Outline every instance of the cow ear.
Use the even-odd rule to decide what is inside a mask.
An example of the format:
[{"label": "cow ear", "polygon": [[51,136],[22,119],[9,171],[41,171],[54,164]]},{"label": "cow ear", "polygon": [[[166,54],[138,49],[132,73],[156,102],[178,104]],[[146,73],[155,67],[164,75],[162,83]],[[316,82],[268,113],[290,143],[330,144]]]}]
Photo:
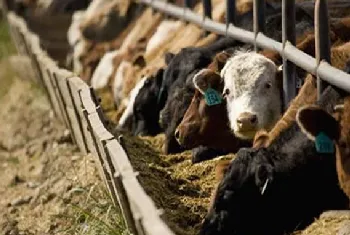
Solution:
[{"label": "cow ear", "polygon": [[322,109],[316,106],[311,106],[311,105],[299,109],[296,116],[296,120],[298,124],[302,131],[306,134],[309,139],[313,140],[322,132],[326,134],[330,139],[337,140],[339,137],[339,125],[337,121],[328,113]]},{"label": "cow ear", "polygon": [[164,55],[165,57],[165,61],[168,66],[169,64],[174,57],[176,55],[170,52],[168,52]]},{"label": "cow ear", "polygon": [[196,89],[204,95],[205,91],[208,89],[209,85],[206,77],[209,70],[207,69],[202,69],[202,70],[195,74],[195,76],[193,78],[193,83]]},{"label": "cow ear", "polygon": [[262,196],[263,195],[268,189],[273,180],[273,169],[271,165],[263,164],[259,165],[258,166],[255,173],[255,182]]}]

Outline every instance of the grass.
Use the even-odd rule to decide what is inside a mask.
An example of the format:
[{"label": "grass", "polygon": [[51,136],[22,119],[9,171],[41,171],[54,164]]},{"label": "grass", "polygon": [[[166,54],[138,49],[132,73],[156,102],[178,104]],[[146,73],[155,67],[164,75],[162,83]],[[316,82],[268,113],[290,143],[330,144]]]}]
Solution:
[{"label": "grass", "polygon": [[68,235],[72,234],[91,235],[99,234],[104,235],[127,235],[129,234],[126,228],[126,225],[121,214],[120,209],[113,204],[108,192],[104,185],[99,184],[95,184],[87,188],[83,189],[80,192],[86,200],[77,202],[69,202],[69,205],[72,210],[70,214],[60,214],[61,217],[65,217],[69,222],[68,228],[61,231],[64,234]]}]

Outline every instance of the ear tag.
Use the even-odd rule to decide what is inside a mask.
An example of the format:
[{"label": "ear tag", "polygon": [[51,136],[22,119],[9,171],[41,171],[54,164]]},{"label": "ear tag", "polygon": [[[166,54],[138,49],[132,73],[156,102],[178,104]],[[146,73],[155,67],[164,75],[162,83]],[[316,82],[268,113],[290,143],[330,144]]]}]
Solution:
[{"label": "ear tag", "polygon": [[315,144],[317,152],[322,153],[334,153],[334,146],[333,142],[324,132],[320,132],[316,137]]},{"label": "ear tag", "polygon": [[210,106],[217,105],[221,103],[222,102],[222,98],[221,96],[216,90],[209,87],[205,92],[204,97],[205,95],[205,100],[207,105]]}]

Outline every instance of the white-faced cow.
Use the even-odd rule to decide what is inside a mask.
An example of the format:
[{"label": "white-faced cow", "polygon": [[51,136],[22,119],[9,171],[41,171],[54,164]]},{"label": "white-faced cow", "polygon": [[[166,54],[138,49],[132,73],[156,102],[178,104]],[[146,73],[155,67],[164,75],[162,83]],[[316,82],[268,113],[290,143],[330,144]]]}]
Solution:
[{"label": "white-faced cow", "polygon": [[230,126],[236,136],[243,139],[252,139],[258,129],[271,129],[281,116],[281,100],[280,96],[281,86],[281,78],[278,74],[278,68],[273,61],[262,55],[255,52],[243,51],[237,51],[233,57],[229,59],[220,74],[224,80],[224,95],[227,100],[227,108]]}]

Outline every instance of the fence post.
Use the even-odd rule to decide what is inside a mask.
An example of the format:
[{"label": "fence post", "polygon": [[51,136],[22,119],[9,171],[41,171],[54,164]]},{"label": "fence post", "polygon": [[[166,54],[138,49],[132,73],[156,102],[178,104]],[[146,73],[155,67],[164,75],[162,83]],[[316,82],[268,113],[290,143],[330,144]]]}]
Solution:
[{"label": "fence post", "polygon": [[226,0],[226,32],[227,34],[227,30],[230,24],[236,25],[236,0]]},{"label": "fence post", "polygon": [[[317,69],[321,61],[325,61],[329,63],[331,62],[330,53],[330,47],[329,26],[329,22],[327,2],[326,0],[316,0],[315,5],[315,48]],[[329,84],[321,79],[317,72],[318,68],[316,71],[317,77],[317,86],[318,100],[321,95],[323,91]]]},{"label": "fence post", "polygon": [[[202,23],[203,25],[206,18],[212,19],[212,5],[211,0],[202,0],[203,8],[203,14]],[[206,36],[211,33],[208,31],[204,31],[203,35]],[[203,29],[203,26],[202,27]]]},{"label": "fence post", "polygon": [[284,96],[283,94],[284,109],[287,109],[289,103],[296,95],[296,66],[285,58],[284,53],[285,44],[288,42],[295,46],[296,41],[295,24],[295,0],[282,0],[282,33],[283,55],[283,88]]},{"label": "fence post", "polygon": [[189,9],[192,9],[193,5],[192,6],[193,2],[192,0],[184,0],[184,6]]},{"label": "fence post", "polygon": [[256,42],[256,38],[259,32],[264,33],[265,33],[265,0],[254,0],[253,5],[253,14],[254,32],[255,36],[254,41],[254,45],[255,51],[258,51],[258,48]]},{"label": "fence post", "polygon": [[207,17],[211,19],[212,19],[212,5],[211,0],[202,0],[203,6],[203,20],[206,16]]}]

